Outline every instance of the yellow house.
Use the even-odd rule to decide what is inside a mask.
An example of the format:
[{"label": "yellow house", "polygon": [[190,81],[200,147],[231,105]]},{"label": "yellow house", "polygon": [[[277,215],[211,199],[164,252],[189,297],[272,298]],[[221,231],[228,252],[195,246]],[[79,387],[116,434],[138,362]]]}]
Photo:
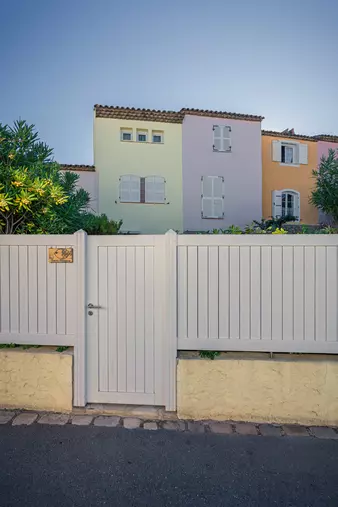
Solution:
[{"label": "yellow house", "polygon": [[272,216],[280,216],[289,214],[295,216],[304,224],[318,224],[318,210],[308,202],[314,183],[311,171],[317,167],[317,140],[308,136],[298,135],[292,130],[287,130],[282,132],[262,131],[262,148],[263,214],[265,218]]},{"label": "yellow house", "polygon": [[99,178],[99,212],[107,214],[108,218],[124,220],[122,230],[134,233],[163,233],[170,229],[182,231],[183,213],[182,206],[182,113],[95,105],[94,110],[94,162]]}]

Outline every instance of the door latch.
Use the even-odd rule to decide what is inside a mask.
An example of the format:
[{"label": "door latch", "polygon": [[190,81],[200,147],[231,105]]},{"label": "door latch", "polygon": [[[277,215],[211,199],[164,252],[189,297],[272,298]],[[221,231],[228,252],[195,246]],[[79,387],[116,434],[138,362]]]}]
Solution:
[{"label": "door latch", "polygon": [[90,302],[87,306],[88,308],[93,309],[98,309],[102,308],[102,307],[98,305],[94,305],[91,303]]}]

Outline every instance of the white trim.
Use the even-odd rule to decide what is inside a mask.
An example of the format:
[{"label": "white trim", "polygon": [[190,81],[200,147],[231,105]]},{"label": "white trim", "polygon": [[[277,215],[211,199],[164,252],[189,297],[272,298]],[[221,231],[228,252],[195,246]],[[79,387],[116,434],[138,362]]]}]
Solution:
[{"label": "white trim", "polygon": [[[136,134],[136,142],[143,143],[147,143],[148,141],[148,130],[137,129]],[[139,137],[141,135],[145,136],[145,140],[140,142]]]},{"label": "white trim", "polygon": [[[152,130],[152,134],[151,141],[153,144],[163,144],[164,142],[164,133],[161,131]],[[161,139],[161,141],[154,141],[154,136],[162,138]]]},{"label": "white trim", "polygon": [[[283,189],[278,191],[280,192],[282,197],[283,197],[283,193],[287,193],[292,194],[296,197],[297,197],[298,202],[295,202],[294,205],[294,211],[297,211],[297,207],[298,209],[298,221],[295,221],[296,223],[300,221],[300,192],[297,191],[293,189]],[[297,212],[293,213],[294,216],[297,216]],[[282,203],[281,205],[281,212],[282,210]]]}]

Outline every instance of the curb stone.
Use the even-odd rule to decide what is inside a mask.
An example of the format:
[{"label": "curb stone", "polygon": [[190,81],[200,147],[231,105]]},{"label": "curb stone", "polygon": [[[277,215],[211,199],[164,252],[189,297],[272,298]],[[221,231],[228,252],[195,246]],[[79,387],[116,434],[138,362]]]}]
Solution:
[{"label": "curb stone", "polygon": [[162,420],[164,421],[127,417],[102,415],[74,414],[35,412],[16,410],[0,410],[0,425],[25,426],[38,424],[63,426],[67,424],[75,426],[91,426],[117,428],[123,427],[129,430],[142,429],[150,431],[163,430],[167,431],[186,432],[197,434],[213,434],[221,437],[235,435],[244,437],[251,436],[282,438],[299,438],[308,437],[318,439],[334,440],[338,441],[338,427],[304,426],[292,424],[276,424],[222,421]]}]

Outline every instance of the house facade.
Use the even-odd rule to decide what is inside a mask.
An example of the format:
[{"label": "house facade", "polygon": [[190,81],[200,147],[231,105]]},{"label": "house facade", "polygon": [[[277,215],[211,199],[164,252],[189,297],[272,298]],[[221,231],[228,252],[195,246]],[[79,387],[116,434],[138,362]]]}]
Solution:
[{"label": "house facade", "polygon": [[103,106],[97,105],[94,108],[94,162],[98,176],[99,202],[98,211],[115,220],[123,219],[122,230],[134,233],[151,234],[162,233],[170,229],[182,231],[183,227],[182,196],[182,128],[183,114],[175,112]]},{"label": "house facade", "polygon": [[183,227],[185,231],[201,231],[225,228],[233,224],[243,226],[262,216],[262,171],[261,128],[262,117],[247,115],[189,109],[183,109],[184,118],[182,130],[183,160]]},{"label": "house facade", "polygon": [[61,164],[61,170],[70,171],[76,173],[79,177],[77,184],[77,188],[82,188],[88,192],[90,196],[90,203],[89,207],[91,211],[96,212],[98,211],[98,180],[96,171],[94,166],[90,165]]},{"label": "house facade", "polygon": [[287,130],[282,132],[262,131],[262,163],[263,217],[291,215],[296,216],[303,224],[318,224],[318,210],[308,202],[314,183],[312,172],[317,166],[317,142],[315,138],[295,134],[293,130]]}]

